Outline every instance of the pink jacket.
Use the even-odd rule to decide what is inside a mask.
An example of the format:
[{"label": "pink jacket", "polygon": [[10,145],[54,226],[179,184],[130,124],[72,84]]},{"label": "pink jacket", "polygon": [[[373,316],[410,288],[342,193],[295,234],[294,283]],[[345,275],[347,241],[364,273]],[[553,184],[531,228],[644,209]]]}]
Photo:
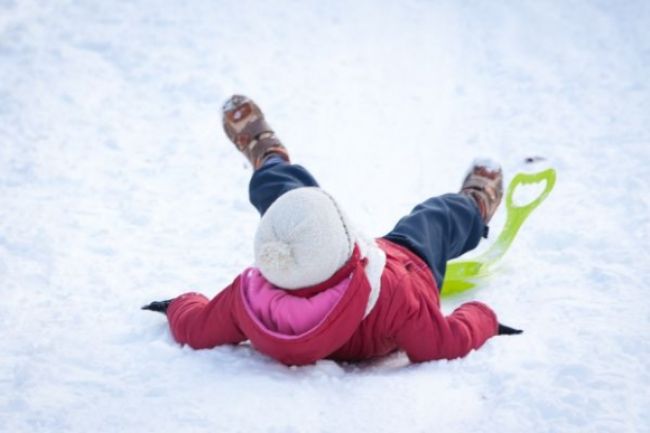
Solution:
[{"label": "pink jacket", "polygon": [[385,239],[378,239],[377,244],[386,254],[386,263],[382,274],[379,297],[369,314],[365,315],[371,288],[364,271],[365,263],[357,249],[347,264],[326,282],[310,288],[288,291],[276,288],[266,281],[255,267],[247,269],[211,301],[198,293],[188,293],[174,299],[167,312],[171,332],[177,341],[197,349],[214,347],[223,344],[235,344],[247,340],[258,350],[288,365],[305,365],[325,358],[343,361],[357,361],[388,354],[396,350],[404,350],[412,362],[462,357],[497,333],[496,314],[487,306],[479,302],[464,303],[449,316],[444,316],[440,309],[439,293],[431,272],[423,261],[409,250]]}]

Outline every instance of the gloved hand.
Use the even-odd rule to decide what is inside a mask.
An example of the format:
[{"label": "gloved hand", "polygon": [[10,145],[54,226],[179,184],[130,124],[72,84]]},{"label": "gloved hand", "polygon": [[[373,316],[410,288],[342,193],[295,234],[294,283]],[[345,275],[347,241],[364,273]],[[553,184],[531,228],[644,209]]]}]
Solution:
[{"label": "gloved hand", "polygon": [[158,301],[154,301],[149,304],[142,307],[141,309],[144,310],[148,310],[165,314],[169,306],[174,299],[168,299],[170,300]]},{"label": "gloved hand", "polygon": [[520,330],[503,325],[499,323],[498,326],[498,330],[497,335],[514,335],[523,333],[523,330]]}]

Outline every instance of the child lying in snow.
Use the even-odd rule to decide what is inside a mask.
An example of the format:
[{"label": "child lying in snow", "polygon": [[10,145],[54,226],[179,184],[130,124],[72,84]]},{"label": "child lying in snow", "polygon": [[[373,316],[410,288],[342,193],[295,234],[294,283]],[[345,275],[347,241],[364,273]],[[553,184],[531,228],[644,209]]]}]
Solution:
[{"label": "child lying in snow", "polygon": [[460,193],[431,198],[418,205],[385,236],[374,240],[365,238],[353,228],[335,200],[318,186],[317,182],[304,167],[290,163],[287,150],[272,131],[259,107],[250,99],[235,94],[224,105],[223,124],[228,137],[253,165],[254,171],[250,184],[250,200],[262,216],[255,238],[255,266],[244,270],[233,282],[210,301],[202,294],[188,293],[167,301],[154,302],[142,308],[166,313],[173,337],[180,343],[199,349],[249,340],[256,349],[288,365],[304,365],[326,358],[343,361],[357,361],[404,350],[412,362],[462,357],[494,335],[522,332],[498,324],[495,312],[480,302],[465,303],[447,317],[440,310],[439,293],[447,261],[476,247],[502,198],[502,173],[498,165],[475,162],[464,181]]}]

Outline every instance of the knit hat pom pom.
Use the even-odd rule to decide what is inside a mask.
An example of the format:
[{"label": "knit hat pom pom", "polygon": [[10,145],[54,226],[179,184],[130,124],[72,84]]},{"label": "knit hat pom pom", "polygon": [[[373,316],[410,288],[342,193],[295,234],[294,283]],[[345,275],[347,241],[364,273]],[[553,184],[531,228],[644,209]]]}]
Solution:
[{"label": "knit hat pom pom", "polygon": [[259,247],[257,261],[259,266],[276,271],[285,271],[295,265],[295,264],[290,245],[284,242],[272,241],[263,243]]},{"label": "knit hat pom pom", "polygon": [[304,288],[324,282],[346,263],[352,254],[354,244],[345,215],[341,211],[338,205],[329,194],[317,187],[301,187],[289,191],[278,198],[267,210],[262,217],[255,236],[255,265],[266,279],[277,287],[288,290]]}]

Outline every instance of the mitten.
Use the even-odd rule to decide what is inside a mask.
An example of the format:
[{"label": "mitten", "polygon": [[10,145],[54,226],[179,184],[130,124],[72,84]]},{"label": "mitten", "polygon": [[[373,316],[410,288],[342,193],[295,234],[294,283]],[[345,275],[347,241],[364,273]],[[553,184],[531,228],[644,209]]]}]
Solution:
[{"label": "mitten", "polygon": [[143,310],[148,310],[158,312],[165,314],[169,306],[174,299],[170,299],[168,300],[151,302],[150,304],[146,305],[141,308]]},{"label": "mitten", "polygon": [[500,335],[514,335],[523,333],[523,330],[520,330],[503,325],[499,323],[498,326],[498,330],[497,334]]}]

